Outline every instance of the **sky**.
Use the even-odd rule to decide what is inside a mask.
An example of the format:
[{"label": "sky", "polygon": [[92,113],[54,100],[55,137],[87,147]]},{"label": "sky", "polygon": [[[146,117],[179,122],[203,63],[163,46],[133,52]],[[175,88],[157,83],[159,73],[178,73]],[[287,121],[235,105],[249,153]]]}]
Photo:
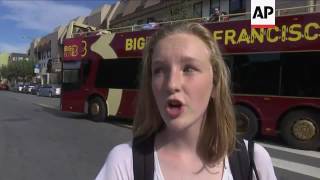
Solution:
[{"label": "sky", "polygon": [[41,37],[53,32],[54,29],[60,25],[66,25],[70,20],[80,16],[88,16],[91,11],[104,4],[113,4],[118,0],[0,0],[0,53],[5,52],[11,53],[14,52],[25,53],[29,47],[32,40],[38,37]]}]

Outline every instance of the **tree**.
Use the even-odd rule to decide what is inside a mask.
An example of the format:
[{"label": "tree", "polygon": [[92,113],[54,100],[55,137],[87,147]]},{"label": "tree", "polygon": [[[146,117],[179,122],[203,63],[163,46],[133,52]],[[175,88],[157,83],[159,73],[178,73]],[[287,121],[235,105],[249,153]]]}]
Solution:
[{"label": "tree", "polygon": [[9,73],[8,68],[7,66],[2,66],[0,69],[0,77],[3,78],[7,79]]},{"label": "tree", "polygon": [[27,60],[21,60],[23,61],[18,61],[9,63],[7,66],[2,66],[0,69],[0,73],[1,77],[8,79],[10,81],[14,80],[15,79],[21,79],[25,81],[31,80],[34,75],[35,75],[34,72],[35,61],[33,60],[25,61]]}]

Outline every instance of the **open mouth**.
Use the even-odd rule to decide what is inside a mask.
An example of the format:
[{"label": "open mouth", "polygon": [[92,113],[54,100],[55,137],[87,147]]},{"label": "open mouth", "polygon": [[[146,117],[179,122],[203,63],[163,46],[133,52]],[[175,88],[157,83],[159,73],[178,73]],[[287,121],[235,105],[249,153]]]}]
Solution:
[{"label": "open mouth", "polygon": [[182,112],[183,112],[183,107],[182,109],[183,105],[182,102],[178,100],[168,100],[166,110],[167,114],[171,117],[169,118],[175,118],[179,117]]}]

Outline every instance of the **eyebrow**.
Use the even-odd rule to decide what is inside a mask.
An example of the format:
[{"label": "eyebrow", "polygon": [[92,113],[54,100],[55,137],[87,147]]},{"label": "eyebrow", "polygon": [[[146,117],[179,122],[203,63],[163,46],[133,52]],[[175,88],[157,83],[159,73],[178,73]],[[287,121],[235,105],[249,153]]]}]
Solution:
[{"label": "eyebrow", "polygon": [[160,65],[167,64],[167,63],[161,60],[157,59],[155,61],[154,59],[151,63],[151,65]]},{"label": "eyebrow", "polygon": [[[196,62],[200,59],[198,59],[190,56],[185,56],[181,58],[181,60],[183,63]],[[152,60],[152,64],[166,64],[166,62],[165,62],[161,59],[159,59],[155,58],[157,59]]]}]

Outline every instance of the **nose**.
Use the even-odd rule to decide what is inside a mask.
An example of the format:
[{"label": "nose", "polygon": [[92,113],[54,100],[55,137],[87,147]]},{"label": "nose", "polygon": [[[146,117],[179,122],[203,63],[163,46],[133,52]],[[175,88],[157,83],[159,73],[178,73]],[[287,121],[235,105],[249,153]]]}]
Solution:
[{"label": "nose", "polygon": [[179,70],[175,68],[173,68],[168,75],[167,79],[167,83],[168,91],[171,95],[171,93],[179,92],[181,89],[182,79],[181,74]]}]

